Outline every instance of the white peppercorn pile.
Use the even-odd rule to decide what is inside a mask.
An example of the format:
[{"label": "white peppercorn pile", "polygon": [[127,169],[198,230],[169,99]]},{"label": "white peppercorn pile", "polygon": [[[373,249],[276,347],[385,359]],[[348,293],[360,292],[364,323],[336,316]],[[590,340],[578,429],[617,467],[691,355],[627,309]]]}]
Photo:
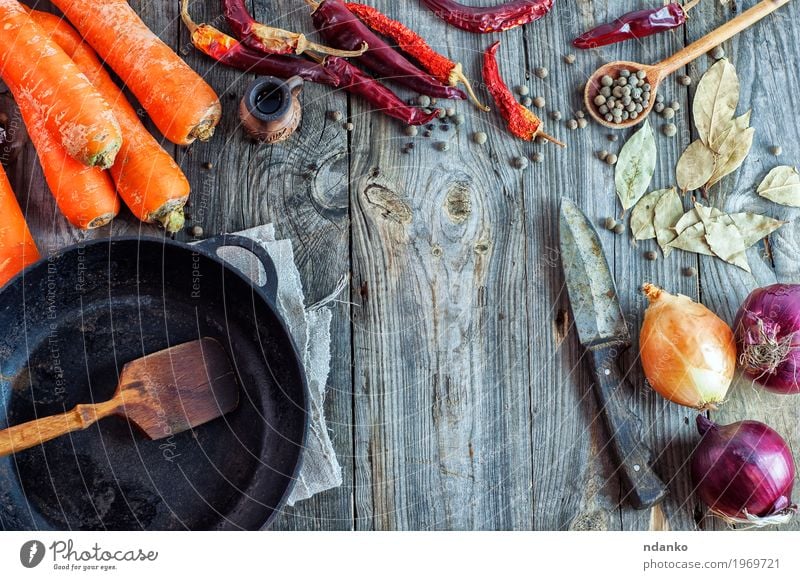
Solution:
[{"label": "white peppercorn pile", "polygon": [[599,92],[595,97],[593,101],[598,113],[604,118],[606,122],[619,124],[630,119],[636,119],[647,107],[651,98],[651,86],[647,80],[645,70],[631,71],[623,68],[616,79],[608,75],[604,75],[600,80],[601,87]]}]

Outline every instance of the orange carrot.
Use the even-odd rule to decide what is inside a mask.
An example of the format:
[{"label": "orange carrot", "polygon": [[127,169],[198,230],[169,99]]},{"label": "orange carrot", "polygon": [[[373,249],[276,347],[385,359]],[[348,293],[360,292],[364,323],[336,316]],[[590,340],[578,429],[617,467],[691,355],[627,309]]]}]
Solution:
[{"label": "orange carrot", "polygon": [[26,223],[22,212],[4,171],[0,165],[0,288],[4,285],[19,272],[28,265],[39,259],[39,254]]},{"label": "orange carrot", "polygon": [[110,108],[65,53],[32,22],[16,0],[0,0],[0,29],[2,33],[0,44],[0,75],[17,99],[22,95],[27,95],[38,109],[48,129],[57,136],[69,155],[86,165],[107,167],[112,164],[122,140],[119,126]]},{"label": "orange carrot", "polygon": [[84,38],[132,91],[163,135],[176,144],[185,145],[197,139],[206,140],[211,137],[221,115],[221,107],[218,97],[210,86],[149,29],[125,0],[55,0],[54,4],[64,13]]},{"label": "orange carrot", "polygon": [[115,163],[110,169],[120,195],[136,217],[146,222],[159,222],[170,232],[178,231],[183,225],[183,209],[190,191],[190,184],[172,157],[163,149],[141,122],[134,109],[103,67],[93,50],[65,20],[49,13],[31,11],[30,16],[73,60],[111,106],[122,129],[123,143]]},{"label": "orange carrot", "polygon": [[98,167],[89,167],[80,163],[68,155],[62,146],[45,127],[40,114],[34,105],[23,94],[17,102],[30,138],[36,150],[45,178],[61,212],[73,225],[82,229],[95,229],[106,225],[119,213],[120,203],[109,174]]}]

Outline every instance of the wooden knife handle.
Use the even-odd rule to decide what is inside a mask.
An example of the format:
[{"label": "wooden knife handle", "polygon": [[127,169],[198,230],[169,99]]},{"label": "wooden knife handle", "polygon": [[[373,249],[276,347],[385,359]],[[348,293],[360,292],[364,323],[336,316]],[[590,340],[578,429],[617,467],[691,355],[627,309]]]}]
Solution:
[{"label": "wooden knife handle", "polygon": [[118,402],[113,400],[95,405],[79,405],[65,413],[42,418],[11,427],[0,432],[0,457],[25,450],[68,433],[85,429],[100,419],[113,413],[117,410]]},{"label": "wooden knife handle", "polygon": [[635,509],[646,509],[660,502],[665,498],[667,491],[665,485],[652,469],[650,463],[653,454],[644,442],[642,424],[638,416],[632,412],[625,402],[625,393],[632,393],[632,387],[620,371],[619,360],[627,345],[607,345],[590,349],[596,378],[595,391],[601,411],[604,416],[610,442],[616,456],[619,472],[628,491],[627,498]]}]

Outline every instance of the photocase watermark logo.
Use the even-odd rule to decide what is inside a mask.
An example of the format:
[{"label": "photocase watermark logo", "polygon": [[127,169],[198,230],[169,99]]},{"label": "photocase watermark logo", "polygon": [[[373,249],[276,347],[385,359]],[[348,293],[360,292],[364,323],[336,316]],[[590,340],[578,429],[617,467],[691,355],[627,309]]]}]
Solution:
[{"label": "photocase watermark logo", "polygon": [[46,550],[44,544],[37,540],[29,540],[23,544],[20,550],[20,560],[22,565],[27,568],[33,568],[40,564],[44,558]]}]

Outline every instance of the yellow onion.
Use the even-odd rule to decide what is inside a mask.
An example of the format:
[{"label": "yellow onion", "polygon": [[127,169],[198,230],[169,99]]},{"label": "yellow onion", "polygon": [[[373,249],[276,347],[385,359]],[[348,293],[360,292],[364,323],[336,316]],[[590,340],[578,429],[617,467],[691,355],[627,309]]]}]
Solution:
[{"label": "yellow onion", "polygon": [[736,363],[736,347],[733,332],[727,324],[707,308],[683,295],[673,295],[651,284],[645,284],[642,289],[649,301],[640,335],[640,354],[645,374],[651,386],[663,397],[673,402],[700,410],[713,409],[723,401],[732,380]]}]

